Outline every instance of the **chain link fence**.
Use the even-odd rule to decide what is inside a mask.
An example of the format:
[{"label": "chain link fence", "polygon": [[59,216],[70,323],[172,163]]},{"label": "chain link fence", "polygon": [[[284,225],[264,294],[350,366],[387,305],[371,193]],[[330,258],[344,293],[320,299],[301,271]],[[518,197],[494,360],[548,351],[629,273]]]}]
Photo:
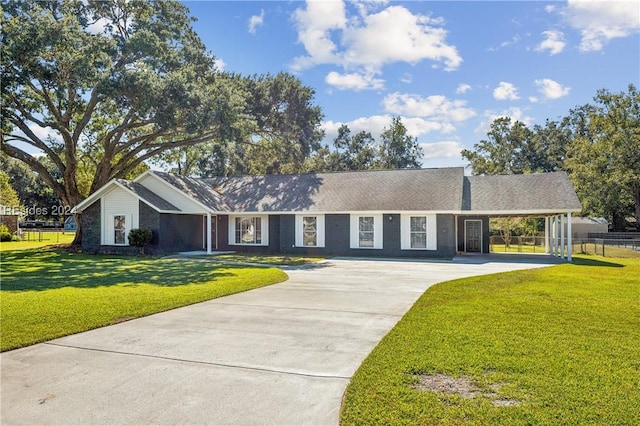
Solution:
[{"label": "chain link fence", "polygon": [[[65,234],[65,230],[62,228],[22,228],[18,230],[17,234],[22,241],[36,241],[40,242],[45,241],[49,241],[52,243],[59,243],[61,239],[61,236]],[[74,234],[75,232],[66,231],[66,234]]]},{"label": "chain link fence", "polygon": [[593,240],[582,243],[584,253],[591,253],[605,257],[640,257],[640,239],[593,239]]},{"label": "chain link fence", "polygon": [[[605,257],[620,257],[624,258],[635,257],[640,257],[640,238],[634,238],[637,235],[622,234],[633,238],[623,238],[617,234],[615,238],[572,238],[573,254],[588,254],[597,255]],[[490,251],[496,253],[545,253],[545,236],[512,236],[506,244],[504,240],[501,236],[490,236]],[[565,253],[568,245],[568,238],[565,238]],[[561,250],[562,245],[558,240],[558,250]]]}]

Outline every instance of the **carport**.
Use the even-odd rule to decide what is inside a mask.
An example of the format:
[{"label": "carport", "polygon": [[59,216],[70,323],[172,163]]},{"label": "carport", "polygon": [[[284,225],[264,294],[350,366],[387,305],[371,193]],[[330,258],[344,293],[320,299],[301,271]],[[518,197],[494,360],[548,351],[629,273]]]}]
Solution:
[{"label": "carport", "polygon": [[[462,214],[455,215],[457,249],[457,253],[489,253],[489,219],[513,217],[544,218],[544,241],[545,253],[568,261],[572,261],[571,222],[572,215],[581,211],[581,205],[564,171],[544,174],[521,175],[465,176],[463,196]],[[568,233],[565,237],[565,227]]]}]

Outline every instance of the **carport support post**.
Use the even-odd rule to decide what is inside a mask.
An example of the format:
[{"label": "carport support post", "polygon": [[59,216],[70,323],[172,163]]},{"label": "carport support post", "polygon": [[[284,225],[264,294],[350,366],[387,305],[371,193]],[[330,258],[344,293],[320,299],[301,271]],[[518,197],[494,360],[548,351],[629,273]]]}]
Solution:
[{"label": "carport support post", "polygon": [[571,216],[571,212],[567,212],[567,239],[568,237],[567,245],[568,261],[571,262],[572,260],[572,231]]},{"label": "carport support post", "polygon": [[211,254],[212,252],[212,243],[211,239],[212,227],[212,217],[210,212],[207,212],[207,254]]},{"label": "carport support post", "polygon": [[549,225],[550,219],[547,215],[547,217],[545,217],[545,228],[544,232],[545,240],[545,253],[548,254],[550,253],[550,247],[549,240],[550,236],[549,231],[550,226]]},{"label": "carport support post", "polygon": [[551,242],[550,240],[551,246],[551,253],[554,257],[555,256],[559,253],[556,253],[556,216],[552,216],[548,219],[551,221]]},{"label": "carport support post", "polygon": [[560,222],[561,246],[561,258],[565,260],[565,232],[564,215],[560,215]]},{"label": "carport support post", "polygon": [[553,256],[557,256],[557,216],[553,216],[552,221],[552,239],[551,243],[552,247],[551,246],[552,254]]}]

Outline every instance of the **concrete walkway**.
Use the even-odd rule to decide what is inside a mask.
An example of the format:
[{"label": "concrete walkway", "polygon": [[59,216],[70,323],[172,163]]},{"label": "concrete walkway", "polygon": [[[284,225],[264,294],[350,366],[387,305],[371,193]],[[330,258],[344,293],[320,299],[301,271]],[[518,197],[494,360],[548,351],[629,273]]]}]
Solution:
[{"label": "concrete walkway", "polygon": [[75,335],[1,354],[0,418],[3,425],[18,424],[289,424],[338,425],[341,398],[349,380],[367,355],[428,287],[439,282],[462,277],[544,266],[558,261],[550,256],[523,257],[510,256],[487,258],[457,258],[452,262],[433,262],[337,259],[309,267],[286,271],[291,278],[286,282]]}]

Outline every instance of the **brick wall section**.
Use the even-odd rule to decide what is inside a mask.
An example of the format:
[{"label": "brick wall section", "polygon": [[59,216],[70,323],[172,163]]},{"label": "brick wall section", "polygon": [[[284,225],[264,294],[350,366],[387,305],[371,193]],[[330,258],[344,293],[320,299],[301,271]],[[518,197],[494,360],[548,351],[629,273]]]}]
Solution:
[{"label": "brick wall section", "polygon": [[160,214],[159,219],[159,249],[164,253],[172,253],[184,251],[198,251],[203,250],[203,216],[199,215],[164,214]]},{"label": "brick wall section", "polygon": [[85,253],[97,253],[101,251],[101,201],[98,200],[82,212],[81,219],[82,245],[82,251]]},{"label": "brick wall section", "polygon": [[454,257],[456,254],[456,243],[455,220],[454,216],[450,214],[437,214],[437,232],[438,250],[442,255],[443,257],[450,258]]},{"label": "brick wall section", "polygon": [[[330,255],[364,257],[403,257],[436,258],[452,258],[455,254],[455,235],[453,215],[437,215],[438,239],[438,250],[401,250],[401,214],[383,214],[383,249],[350,249],[350,214],[326,214],[325,219],[325,248],[315,248],[295,247],[295,215],[281,215],[280,249],[282,253],[306,255]],[[245,251],[241,246],[237,251]]]},{"label": "brick wall section", "polygon": [[160,213],[154,209],[150,207],[144,202],[140,201],[139,204],[139,227],[151,230],[152,234],[152,240],[145,252],[154,253],[159,251],[159,238],[161,230],[160,227]]}]

